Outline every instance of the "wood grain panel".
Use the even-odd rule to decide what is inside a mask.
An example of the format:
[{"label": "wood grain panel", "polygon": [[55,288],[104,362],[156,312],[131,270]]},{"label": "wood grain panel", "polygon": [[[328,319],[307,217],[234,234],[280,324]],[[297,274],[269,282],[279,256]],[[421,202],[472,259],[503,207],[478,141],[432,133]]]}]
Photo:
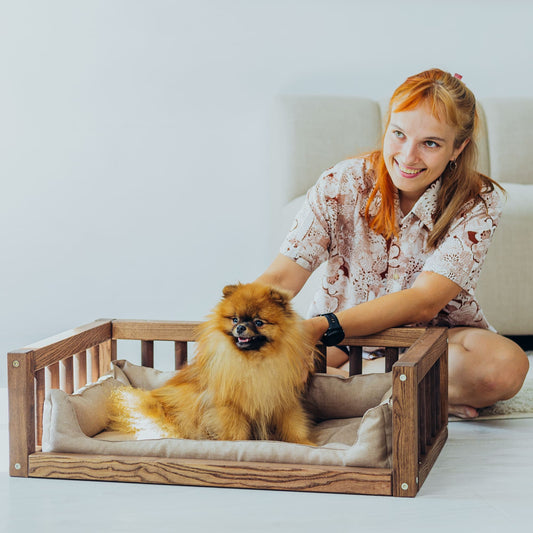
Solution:
[{"label": "wood grain panel", "polygon": [[111,338],[111,320],[98,320],[89,324],[62,333],[28,346],[25,348],[33,350],[34,354],[36,370],[50,365],[74,354],[86,350]]},{"label": "wood grain panel", "polygon": [[361,493],[379,495],[391,495],[391,469],[358,468],[242,462],[191,460],[143,457],[37,453],[30,457],[30,476],[72,479],[117,481],[257,489],[292,490],[318,492]]},{"label": "wood grain panel", "polygon": [[400,358],[400,363],[404,366],[413,366],[417,365],[417,381],[419,383],[429,370],[447,349],[447,344],[448,340],[446,328],[428,328],[425,332]]},{"label": "wood grain panel", "polygon": [[427,331],[426,328],[404,327],[402,328],[391,328],[369,336],[361,337],[347,337],[339,344],[344,345],[363,346],[396,347],[409,347]]},{"label": "wood grain panel", "polygon": [[418,489],[419,430],[418,423],[418,388],[416,367],[403,367],[396,363],[393,369],[393,496],[416,496]]},{"label": "wood grain panel", "polygon": [[180,341],[194,341],[197,337],[197,329],[201,322],[152,321],[138,320],[114,320],[112,326],[112,339],[126,339],[151,341],[155,340]]},{"label": "wood grain panel", "polygon": [[15,352],[8,353],[8,388],[9,410],[9,437],[10,457],[9,472],[12,477],[28,477],[28,456],[35,451],[35,427],[36,423],[35,415],[34,355],[32,350],[20,350]]}]

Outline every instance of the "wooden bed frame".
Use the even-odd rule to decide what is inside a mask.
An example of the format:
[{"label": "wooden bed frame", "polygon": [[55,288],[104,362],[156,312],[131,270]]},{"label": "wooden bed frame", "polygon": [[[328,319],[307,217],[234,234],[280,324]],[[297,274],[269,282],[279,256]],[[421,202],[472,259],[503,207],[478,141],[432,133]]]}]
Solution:
[{"label": "wooden bed frame", "polygon": [[[198,322],[119,320],[105,319],[62,333],[8,354],[10,458],[10,476],[22,477],[59,478],[224,487],[402,496],[414,497],[422,485],[447,439],[447,333],[445,328],[393,328],[365,338],[347,338],[342,343],[350,348],[350,374],[362,373],[362,346],[386,346],[386,371],[392,370],[393,388],[393,441],[392,468],[335,467],[300,464],[261,463],[159,458],[151,457],[44,453],[40,451],[43,405],[47,388],[59,388],[69,393],[109,372],[111,360],[116,359],[117,339],[140,340],[142,366],[154,367],[154,341],[170,341],[174,343],[176,370],[187,362],[188,342],[194,342]],[[408,347],[398,361],[398,348]],[[318,349],[324,354],[325,346]]]}]

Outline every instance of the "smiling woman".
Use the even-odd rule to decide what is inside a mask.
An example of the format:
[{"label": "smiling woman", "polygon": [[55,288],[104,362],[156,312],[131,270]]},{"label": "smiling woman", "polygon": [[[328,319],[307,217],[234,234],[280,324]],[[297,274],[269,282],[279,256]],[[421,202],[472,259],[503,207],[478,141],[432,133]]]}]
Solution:
[{"label": "smiling woman", "polygon": [[[496,334],[484,316],[474,293],[484,259],[501,214],[501,201],[494,181],[476,171],[476,128],[478,122],[475,97],[459,78],[438,69],[432,69],[408,78],[394,93],[390,102],[381,150],[339,163],[325,172],[311,189],[277,257],[258,281],[276,284],[296,295],[319,264],[327,262],[325,275],[311,307],[306,325],[314,339],[328,344],[330,325],[324,314],[336,316],[337,322],[348,336],[365,336],[392,327],[406,325],[449,327],[450,411],[460,416],[475,417],[479,408],[512,396],[520,389],[528,368],[527,356],[515,343]],[[339,368],[347,359],[347,354],[332,345],[328,351],[328,365]]]}]

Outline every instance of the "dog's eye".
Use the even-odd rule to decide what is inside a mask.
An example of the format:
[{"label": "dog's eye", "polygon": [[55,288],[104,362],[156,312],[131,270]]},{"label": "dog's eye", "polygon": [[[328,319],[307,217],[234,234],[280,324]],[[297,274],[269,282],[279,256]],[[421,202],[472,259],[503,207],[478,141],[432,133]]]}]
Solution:
[{"label": "dog's eye", "polygon": [[233,317],[232,320],[233,324],[237,324],[239,321],[239,319],[237,317]]},{"label": "dog's eye", "polygon": [[254,322],[255,326],[260,327],[264,325],[264,322],[262,320],[258,319],[257,318]]}]

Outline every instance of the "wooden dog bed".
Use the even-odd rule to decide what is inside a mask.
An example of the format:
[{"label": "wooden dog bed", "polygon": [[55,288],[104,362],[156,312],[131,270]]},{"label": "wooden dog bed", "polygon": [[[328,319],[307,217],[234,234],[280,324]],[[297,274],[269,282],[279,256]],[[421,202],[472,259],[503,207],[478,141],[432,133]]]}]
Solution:
[{"label": "wooden dog bed", "polygon": [[[170,341],[174,343],[176,370],[187,362],[188,343],[194,342],[198,322],[99,320],[8,354],[10,450],[10,476],[116,481],[226,487],[403,496],[414,497],[427,476],[447,438],[447,332],[445,328],[393,328],[365,338],[347,338],[341,343],[350,347],[350,374],[362,373],[362,346],[386,346],[385,371],[392,371],[392,468],[377,468],[215,460],[45,452],[41,451],[43,406],[47,389],[60,389],[69,394],[77,387],[93,382],[109,371],[111,361],[116,359],[117,340],[140,340],[142,366],[154,367],[154,341]],[[398,361],[398,348],[408,348]]]}]

